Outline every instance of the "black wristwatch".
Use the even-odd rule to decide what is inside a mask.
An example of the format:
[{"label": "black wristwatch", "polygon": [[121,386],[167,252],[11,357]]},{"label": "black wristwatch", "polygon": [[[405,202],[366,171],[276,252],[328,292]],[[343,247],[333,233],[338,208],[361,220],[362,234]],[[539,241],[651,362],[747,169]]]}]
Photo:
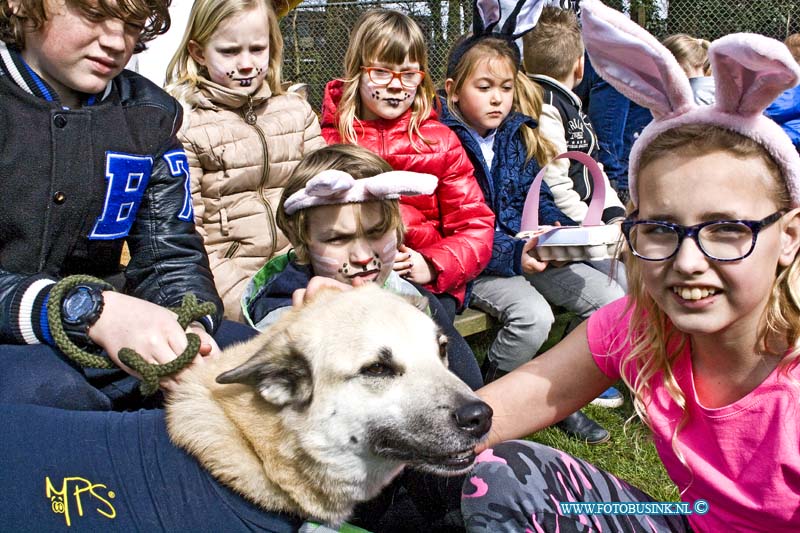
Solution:
[{"label": "black wristwatch", "polygon": [[71,340],[82,346],[94,345],[88,335],[89,328],[96,323],[102,312],[105,303],[102,294],[104,289],[101,285],[89,284],[81,284],[72,288],[62,300],[62,321],[65,331]]}]

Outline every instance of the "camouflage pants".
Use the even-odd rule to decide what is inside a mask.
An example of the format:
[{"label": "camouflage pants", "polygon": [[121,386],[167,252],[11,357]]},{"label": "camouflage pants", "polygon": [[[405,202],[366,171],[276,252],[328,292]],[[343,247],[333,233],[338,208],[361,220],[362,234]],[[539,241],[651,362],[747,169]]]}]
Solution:
[{"label": "camouflage pants", "polygon": [[517,533],[559,532],[563,533],[580,532],[691,532],[686,518],[679,515],[612,514],[594,515],[562,513],[558,502],[653,502],[652,498],[640,490],[584,461],[552,448],[529,441],[509,441],[482,453],[464,484],[462,496],[462,511],[468,532]]}]

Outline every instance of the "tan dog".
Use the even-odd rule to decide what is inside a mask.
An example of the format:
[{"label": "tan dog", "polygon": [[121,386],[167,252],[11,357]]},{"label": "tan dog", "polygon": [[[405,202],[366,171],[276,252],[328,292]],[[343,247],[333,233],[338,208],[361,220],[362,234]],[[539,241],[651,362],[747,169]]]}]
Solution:
[{"label": "tan dog", "polygon": [[336,524],[347,519],[356,503],[374,498],[405,465],[446,474],[466,473],[473,461],[473,449],[491,425],[491,409],[446,368],[445,338],[431,319],[403,298],[371,285],[348,291],[323,291],[308,305],[287,313],[272,327],[249,342],[228,348],[214,363],[188,371],[177,390],[170,395],[167,411],[168,428],[173,441],[193,454],[217,478],[267,510],[288,512]]}]

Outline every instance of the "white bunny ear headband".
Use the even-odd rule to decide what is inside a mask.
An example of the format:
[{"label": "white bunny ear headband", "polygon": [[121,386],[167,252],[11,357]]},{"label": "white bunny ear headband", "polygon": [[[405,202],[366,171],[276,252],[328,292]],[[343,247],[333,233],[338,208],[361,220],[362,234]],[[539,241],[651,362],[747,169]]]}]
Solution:
[{"label": "white bunny ear headband", "polygon": [[308,181],[305,187],[289,196],[284,202],[283,209],[288,216],[300,210],[318,206],[365,202],[370,201],[398,199],[402,195],[428,195],[434,192],[439,181],[434,175],[404,171],[390,171],[367,178],[355,179],[347,172],[330,169],[321,172]]},{"label": "white bunny ear headband", "polygon": [[709,106],[697,106],[694,102],[688,79],[671,53],[652,35],[622,14],[604,5],[598,0],[584,0],[581,4],[581,17],[584,42],[593,66],[600,76],[631,100],[650,109],[655,118],[643,131],[632,147],[629,160],[629,179],[630,197],[635,205],[639,204],[636,185],[642,151],[659,135],[670,129],[690,124],[705,124],[730,130],[752,139],[764,147],[780,167],[795,206],[800,206],[800,157],[789,138],[777,124],[761,113],[782,92],[798,84],[800,69],[787,48],[780,42],[761,35],[742,33],[728,35],[713,42],[708,51],[716,86],[716,104]]},{"label": "white bunny ear headband", "polygon": [[468,50],[483,39],[491,37],[508,40],[516,56],[516,65],[521,64],[520,52],[514,41],[534,28],[544,7],[552,2],[552,0],[474,0],[473,11],[473,31],[470,37],[462,41],[453,49],[448,60],[446,76],[452,78],[459,61]]}]

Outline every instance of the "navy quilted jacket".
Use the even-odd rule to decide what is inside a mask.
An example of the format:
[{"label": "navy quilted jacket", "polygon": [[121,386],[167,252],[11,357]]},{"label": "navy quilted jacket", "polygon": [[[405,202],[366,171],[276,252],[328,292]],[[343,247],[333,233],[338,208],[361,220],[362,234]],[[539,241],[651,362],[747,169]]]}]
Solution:
[{"label": "navy quilted jacket", "polygon": [[[494,143],[494,155],[492,169],[488,168],[478,143],[466,125],[451,114],[444,98],[440,98],[442,105],[441,121],[452,129],[458,136],[475,168],[475,175],[484,195],[486,202],[496,215],[493,250],[491,260],[483,273],[505,277],[521,274],[521,254],[525,241],[514,237],[519,232],[523,206],[528,191],[540,167],[534,158],[526,162],[526,151],[520,132],[523,126],[535,128],[538,123],[532,118],[516,112],[511,113],[496,132]],[[564,225],[577,225],[574,221],[562,213],[556,206],[548,186],[542,181],[539,206],[539,224],[550,225],[557,221]]]}]

